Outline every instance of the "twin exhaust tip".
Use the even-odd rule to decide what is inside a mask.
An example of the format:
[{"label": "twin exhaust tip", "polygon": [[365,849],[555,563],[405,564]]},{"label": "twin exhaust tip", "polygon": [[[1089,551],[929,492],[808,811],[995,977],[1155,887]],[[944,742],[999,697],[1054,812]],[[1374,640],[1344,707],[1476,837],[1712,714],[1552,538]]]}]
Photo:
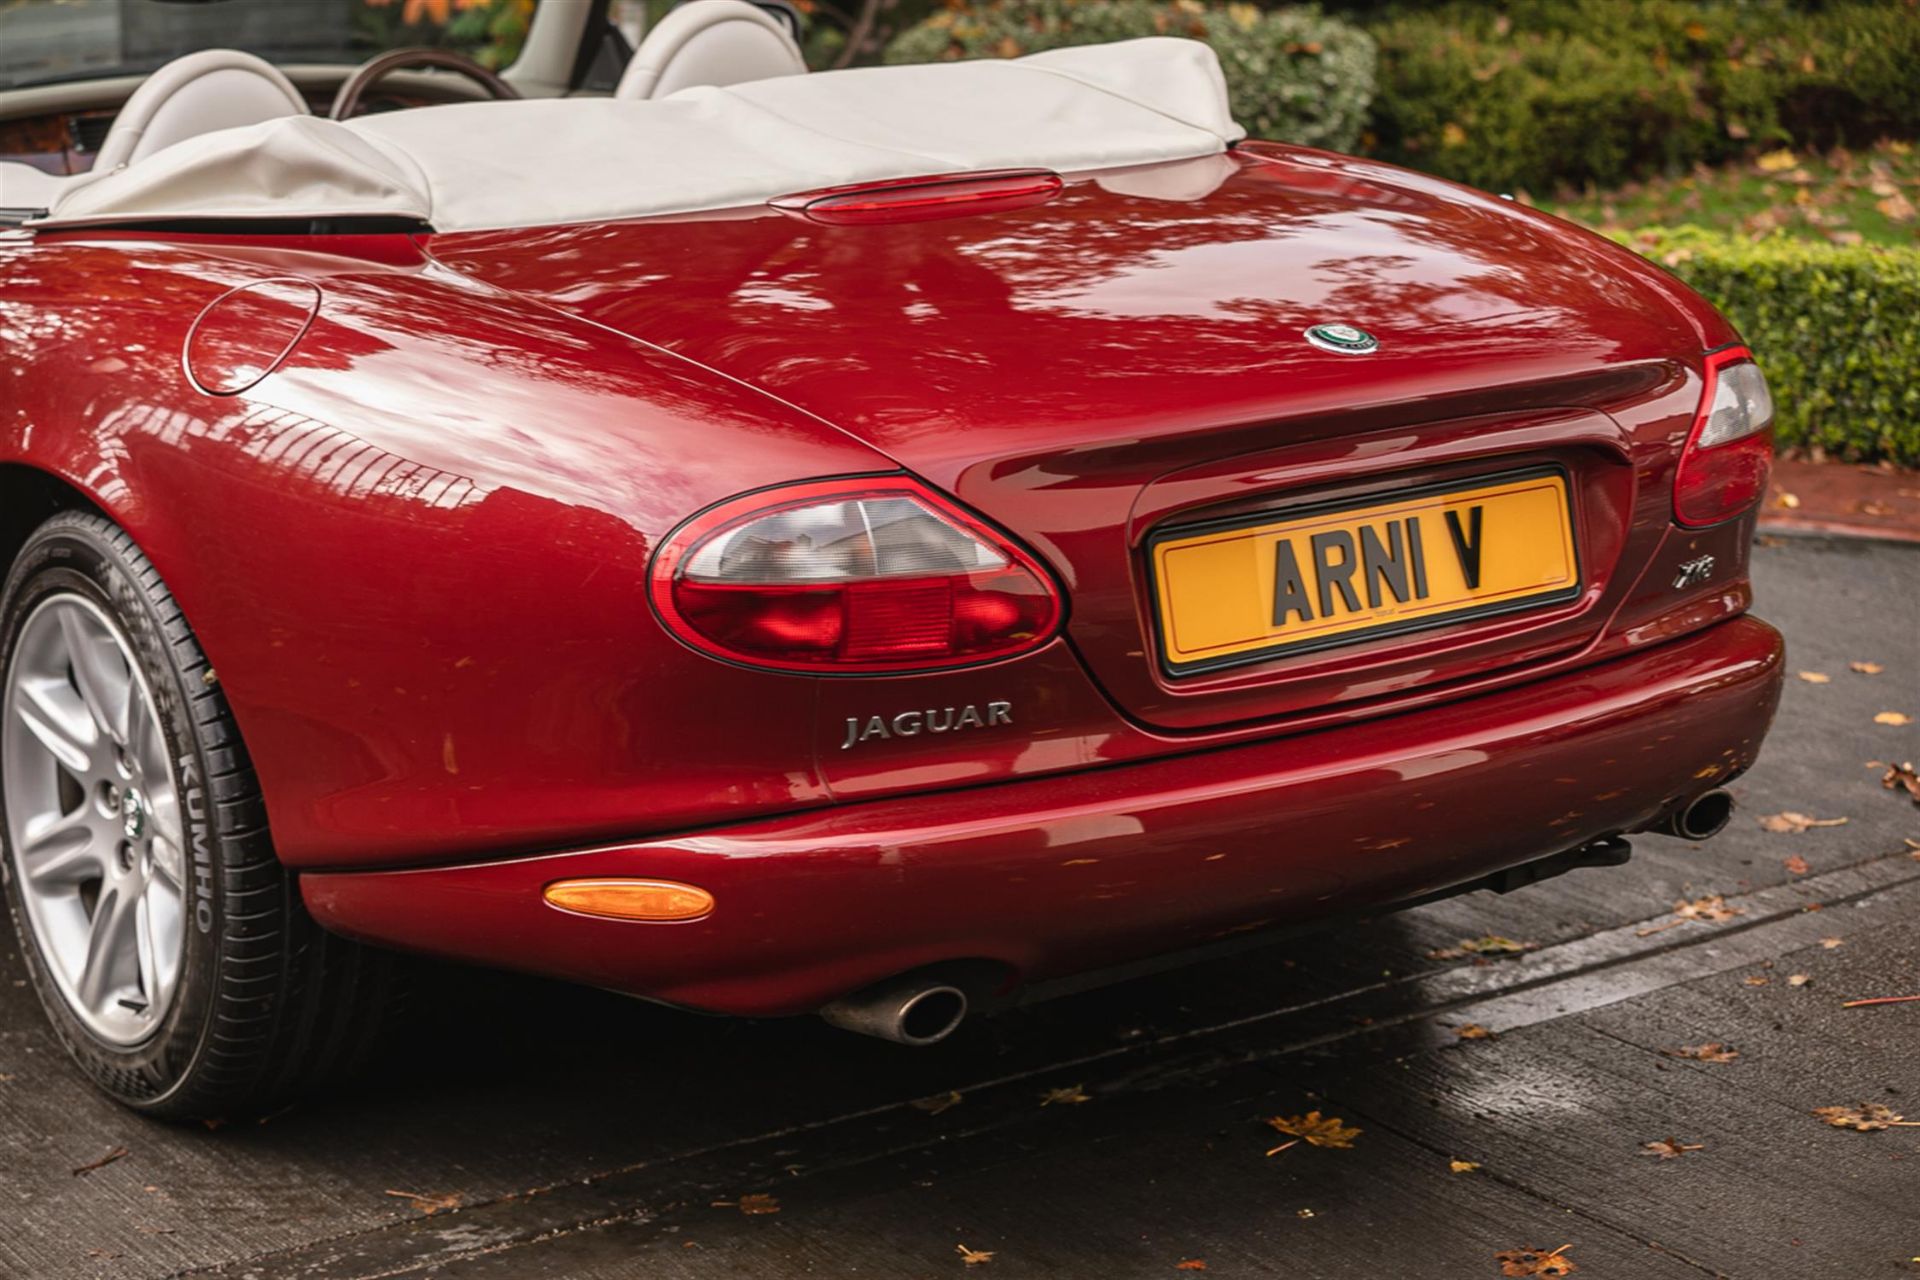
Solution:
[{"label": "twin exhaust tip", "polygon": [[[825,1021],[841,1029],[915,1047],[929,1046],[945,1040],[959,1027],[969,1011],[969,999],[961,988],[921,976],[903,975],[833,1001],[819,1011]],[[1730,820],[1736,803],[1728,790],[1717,788],[1697,796],[1665,816],[1654,829],[1665,834],[1696,841],[1708,839],[1723,830]],[[1625,859],[1608,858],[1609,863]]]},{"label": "twin exhaust tip", "polygon": [[935,1044],[950,1036],[966,1017],[970,1001],[960,988],[905,975],[831,1002],[819,1011],[824,1020],[838,1028],[920,1048]]},{"label": "twin exhaust tip", "polygon": [[1689,840],[1700,841],[1716,835],[1726,827],[1734,811],[1735,803],[1732,793],[1717,787],[1693,799],[1669,814],[1655,829],[1662,833]]}]

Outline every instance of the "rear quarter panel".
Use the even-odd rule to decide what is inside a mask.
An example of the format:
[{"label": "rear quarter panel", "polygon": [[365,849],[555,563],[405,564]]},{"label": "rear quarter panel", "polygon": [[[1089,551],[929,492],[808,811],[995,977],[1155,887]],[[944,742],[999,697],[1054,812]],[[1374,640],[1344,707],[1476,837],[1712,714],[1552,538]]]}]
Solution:
[{"label": "rear quarter panel", "polygon": [[[647,610],[644,573],[656,539],[693,509],[745,489],[804,476],[887,469],[887,461],[812,419],[676,358],[587,324],[506,303],[490,290],[427,267],[406,244],[359,244],[360,258],[229,243],[94,237],[0,244],[0,337],[8,352],[0,461],[62,477],[129,531],[163,573],[210,655],[264,781],[281,857],[297,867],[420,861],[499,849],[521,850],[823,802],[827,797],[813,764],[813,681],[738,671],[699,658],[664,635]],[[241,396],[203,395],[183,377],[180,354],[190,326],[207,303],[241,282],[288,275],[317,282],[324,296],[317,320],[284,366]]]}]

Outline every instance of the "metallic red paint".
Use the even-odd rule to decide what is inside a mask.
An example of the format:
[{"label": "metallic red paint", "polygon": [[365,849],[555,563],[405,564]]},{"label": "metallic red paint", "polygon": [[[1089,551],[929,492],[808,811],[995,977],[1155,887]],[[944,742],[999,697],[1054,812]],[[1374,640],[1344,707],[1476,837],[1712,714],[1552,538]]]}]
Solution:
[{"label": "metallic red paint", "polygon": [[[280,856],[309,877],[316,911],[369,935],[584,974],[595,967],[665,998],[767,1010],[965,938],[950,919],[925,942],[821,935],[830,912],[776,913],[776,887],[816,864],[777,855],[784,840],[848,851],[817,867],[876,866],[881,834],[936,861],[965,846],[912,910],[881,873],[858,890],[906,926],[994,896],[1002,868],[984,831],[1066,839],[1154,806],[1153,839],[1115,847],[1141,877],[1102,944],[1098,900],[1056,876],[988,952],[1036,973],[1265,917],[1193,890],[1178,849],[1263,828],[1315,833],[1297,897],[1375,901],[1557,848],[1580,832],[1530,808],[1494,832],[1468,822],[1517,777],[1537,729],[1571,778],[1630,767],[1630,794],[1593,829],[1631,827],[1695,785],[1693,757],[1745,761],[1763,729],[1778,639],[1744,621],[1751,514],[1703,531],[1672,524],[1673,466],[1699,404],[1704,354],[1736,339],[1707,304],[1633,254],[1528,209],[1393,168],[1301,149],[1249,144],[1222,158],[1086,176],[1036,206],[904,225],[822,226],[765,208],[595,226],[425,237],[0,232],[0,486],[28,471],[59,478],[124,526],[167,578],[216,666],[264,784]],[[842,680],[745,670],[696,654],[667,635],[648,608],[647,570],[657,542],[690,514],[748,491],[834,475],[916,475],[1019,537],[1067,588],[1066,635],[1029,655],[971,670]],[[1149,528],[1204,516],[1368,495],[1538,461],[1569,469],[1588,580],[1582,598],[1547,610],[1170,681],[1154,659],[1138,550]],[[670,877],[722,823],[720,905],[708,955],[677,980],[606,922],[549,919],[522,875],[528,853],[620,843]],[[1357,871],[1331,849],[1390,837],[1377,796],[1409,727],[1422,727],[1498,756],[1422,785],[1461,815]],[[288,313],[210,331],[192,356],[251,386],[209,396],[181,370],[194,319],[230,290],[288,278],[319,291],[319,309],[287,352]],[[847,719],[1000,702],[1013,723],[842,747]],[[1319,320],[1351,320],[1381,337],[1381,351],[1360,361],[1308,348],[1299,331]],[[1673,676],[1672,700],[1613,720],[1605,710],[1660,672]],[[1192,810],[1176,800],[1226,767],[1249,789]],[[1626,758],[1618,744],[1671,723],[1678,747]],[[644,860],[603,851],[571,857],[587,875]],[[1334,758],[1361,762],[1344,786],[1306,786]],[[1676,565],[1711,554],[1719,571],[1676,590]],[[533,894],[523,918],[488,897],[517,887]],[[461,864],[392,878],[353,872]]]},{"label": "metallic red paint", "polygon": [[[1417,897],[1550,852],[1649,824],[1677,800],[1749,766],[1777,704],[1784,669],[1779,634],[1756,620],[1742,619],[1567,677],[1312,735],[1051,778],[876,802],[598,849],[458,867],[304,876],[304,898],[319,920],[352,936],[486,963],[522,968],[708,1010],[756,1016],[797,1013],[902,971],[955,960],[987,961],[1009,981],[1075,973],[1294,921]],[[695,884],[715,896],[713,913],[698,921],[665,925],[578,919],[541,902],[545,884],[578,877],[647,877]]]},{"label": "metallic red paint", "polygon": [[[447,266],[691,356],[830,420],[1021,536],[1063,575],[1072,597],[1071,637],[1102,686],[1135,721],[1180,733],[1277,718],[1508,667],[1514,679],[1553,655],[1585,656],[1670,527],[1674,451],[1700,403],[1700,353],[1733,337],[1720,317],[1632,252],[1520,206],[1385,166],[1296,148],[1245,152],[1077,181],[1051,203],[987,218],[881,227],[813,227],[771,214],[436,238],[431,252]],[[1528,462],[1561,462],[1574,474],[1588,591],[1567,607],[1176,681],[1159,672],[1136,553],[1147,526],[1290,502],[1346,499]],[[1381,338],[1380,352],[1357,362],[1309,348],[1300,332],[1322,319],[1349,319]]]}]

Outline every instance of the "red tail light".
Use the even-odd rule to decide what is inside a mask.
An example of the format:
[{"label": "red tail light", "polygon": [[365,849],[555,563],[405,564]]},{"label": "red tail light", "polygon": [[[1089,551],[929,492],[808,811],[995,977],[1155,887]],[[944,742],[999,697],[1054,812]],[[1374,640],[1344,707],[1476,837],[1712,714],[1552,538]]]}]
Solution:
[{"label": "red tail light", "polygon": [[1773,404],[1763,376],[1746,348],[1737,346],[1708,355],[1701,404],[1681,456],[1675,479],[1674,510],[1676,522],[1688,528],[1714,525],[1744,512],[1761,500],[1768,482],[1772,455]]},{"label": "red tail light", "polygon": [[831,674],[936,669],[1002,659],[1037,648],[1055,635],[1061,620],[1061,601],[1047,573],[1021,548],[912,481],[872,477],[808,483],[725,502],[687,523],[664,543],[652,563],[652,602],[669,631],[698,651],[755,667]]}]

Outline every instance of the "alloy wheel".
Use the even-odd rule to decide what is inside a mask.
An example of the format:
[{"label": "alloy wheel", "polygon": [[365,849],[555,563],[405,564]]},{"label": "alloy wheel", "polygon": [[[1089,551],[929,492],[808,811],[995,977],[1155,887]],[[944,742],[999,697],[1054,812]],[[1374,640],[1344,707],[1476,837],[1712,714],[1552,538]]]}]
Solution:
[{"label": "alloy wheel", "polygon": [[184,961],[186,902],[183,814],[163,731],[150,687],[117,624],[91,599],[65,591],[42,600],[25,621],[6,672],[0,726],[0,787],[4,787],[7,846],[28,928],[52,982],[80,1022],[104,1043],[121,1047],[139,1044],[158,1031],[173,1001]]}]

